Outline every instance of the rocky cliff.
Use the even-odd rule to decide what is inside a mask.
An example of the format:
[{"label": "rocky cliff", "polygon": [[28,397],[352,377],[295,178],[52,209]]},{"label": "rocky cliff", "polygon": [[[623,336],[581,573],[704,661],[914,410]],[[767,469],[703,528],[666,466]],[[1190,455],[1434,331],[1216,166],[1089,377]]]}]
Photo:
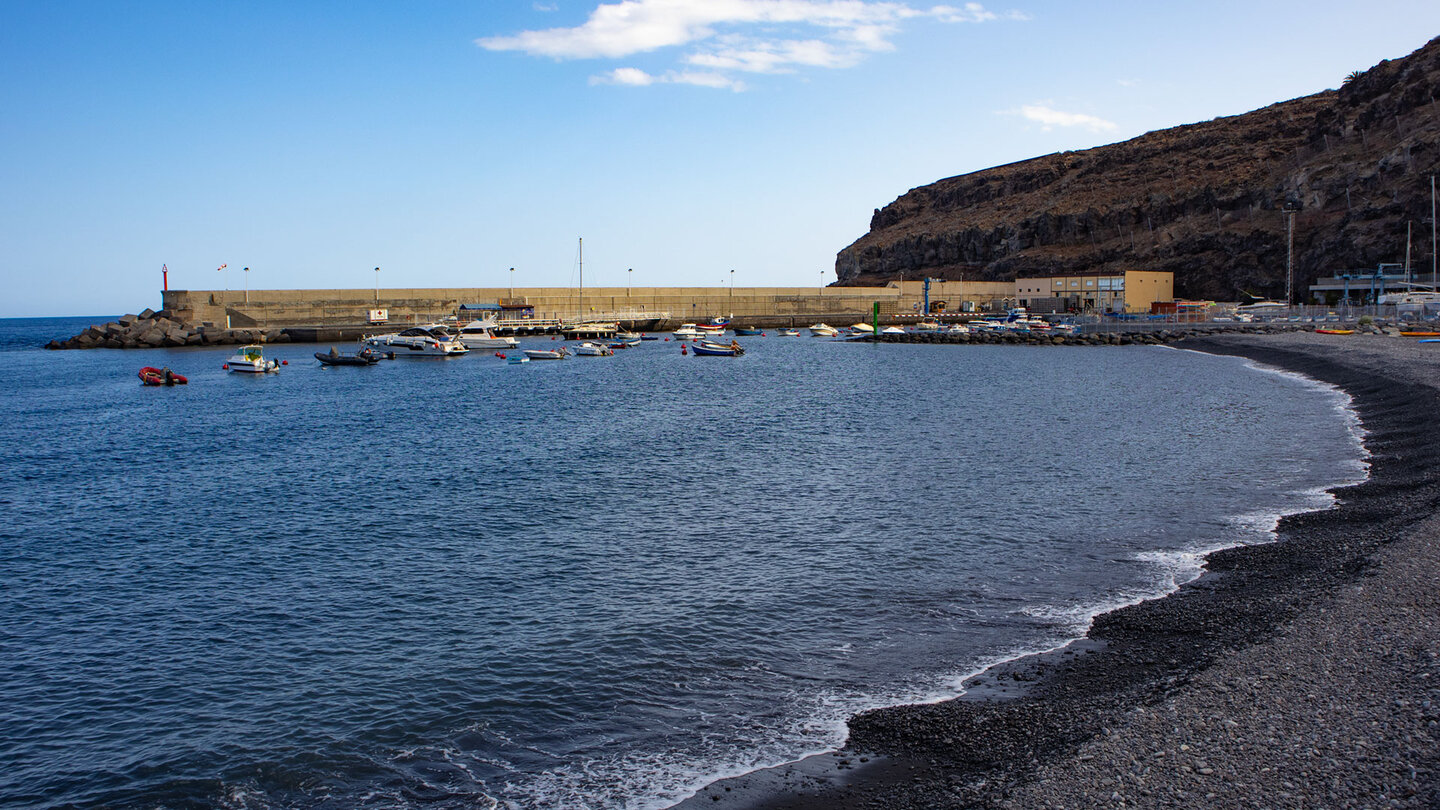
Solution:
[{"label": "rocky cliff", "polygon": [[1345,77],[1342,87],[1235,116],[1153,132],[1128,141],[1087,150],[1054,154],[951,178],[912,190],[873,214],[870,231],[836,256],[838,284],[881,284],[898,277],[985,280],[1072,273],[1166,270],[1175,272],[1177,297],[1240,300],[1245,292],[1279,299],[1285,291],[1287,250],[1286,206],[1293,207],[1295,287],[1297,301],[1314,278],[1405,259],[1407,222],[1414,225],[1411,258],[1413,267],[1430,267],[1430,178],[1440,167],[1440,37],[1412,54]]}]

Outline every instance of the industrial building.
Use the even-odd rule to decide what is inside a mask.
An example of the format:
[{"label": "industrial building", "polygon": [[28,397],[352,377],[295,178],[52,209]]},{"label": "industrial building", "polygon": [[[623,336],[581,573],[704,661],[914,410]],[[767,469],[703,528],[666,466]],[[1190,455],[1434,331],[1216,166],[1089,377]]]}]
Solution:
[{"label": "industrial building", "polygon": [[1035,312],[1102,312],[1149,313],[1155,303],[1168,303],[1174,300],[1173,273],[1166,271],[1127,271],[1117,274],[1097,274],[1018,278],[1014,283],[1014,296],[1018,305]]}]

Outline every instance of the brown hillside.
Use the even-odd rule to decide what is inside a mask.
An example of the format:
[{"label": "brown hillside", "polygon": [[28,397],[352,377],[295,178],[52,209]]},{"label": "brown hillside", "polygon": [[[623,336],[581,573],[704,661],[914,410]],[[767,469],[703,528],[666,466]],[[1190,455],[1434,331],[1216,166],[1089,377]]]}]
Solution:
[{"label": "brown hillside", "polygon": [[1296,206],[1294,242],[1296,300],[1315,277],[1404,259],[1407,221],[1413,222],[1412,267],[1430,266],[1430,178],[1440,167],[1440,37],[1404,59],[1387,60],[1331,90],[1235,116],[1153,132],[1125,142],[1077,152],[1059,153],[951,178],[912,190],[873,214],[870,231],[836,256],[839,284],[882,284],[897,277],[996,280],[1035,275],[1140,270],[1173,270],[1178,296],[1222,300],[1242,299],[1244,292],[1283,298],[1286,266],[1285,204]]}]

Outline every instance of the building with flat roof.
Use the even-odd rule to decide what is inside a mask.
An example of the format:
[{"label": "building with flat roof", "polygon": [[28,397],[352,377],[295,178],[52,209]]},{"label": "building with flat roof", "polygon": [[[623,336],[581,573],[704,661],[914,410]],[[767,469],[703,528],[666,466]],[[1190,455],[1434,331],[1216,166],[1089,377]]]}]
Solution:
[{"label": "building with flat roof", "polygon": [[1018,278],[1014,283],[1014,297],[1018,305],[1036,312],[1110,312],[1149,313],[1153,304],[1174,302],[1173,273],[1166,271],[1126,271],[1122,273],[1054,276]]}]

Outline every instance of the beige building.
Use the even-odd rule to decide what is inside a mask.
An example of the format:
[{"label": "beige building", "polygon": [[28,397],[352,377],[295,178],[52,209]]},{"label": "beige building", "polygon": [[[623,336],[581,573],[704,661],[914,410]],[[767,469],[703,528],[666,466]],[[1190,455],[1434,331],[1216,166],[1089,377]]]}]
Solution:
[{"label": "beige building", "polygon": [[1158,271],[1128,271],[1118,274],[1103,274],[1018,278],[1014,283],[1014,297],[1019,305],[1038,312],[1057,311],[1080,311],[1149,313],[1154,302],[1174,302],[1173,273]]}]

